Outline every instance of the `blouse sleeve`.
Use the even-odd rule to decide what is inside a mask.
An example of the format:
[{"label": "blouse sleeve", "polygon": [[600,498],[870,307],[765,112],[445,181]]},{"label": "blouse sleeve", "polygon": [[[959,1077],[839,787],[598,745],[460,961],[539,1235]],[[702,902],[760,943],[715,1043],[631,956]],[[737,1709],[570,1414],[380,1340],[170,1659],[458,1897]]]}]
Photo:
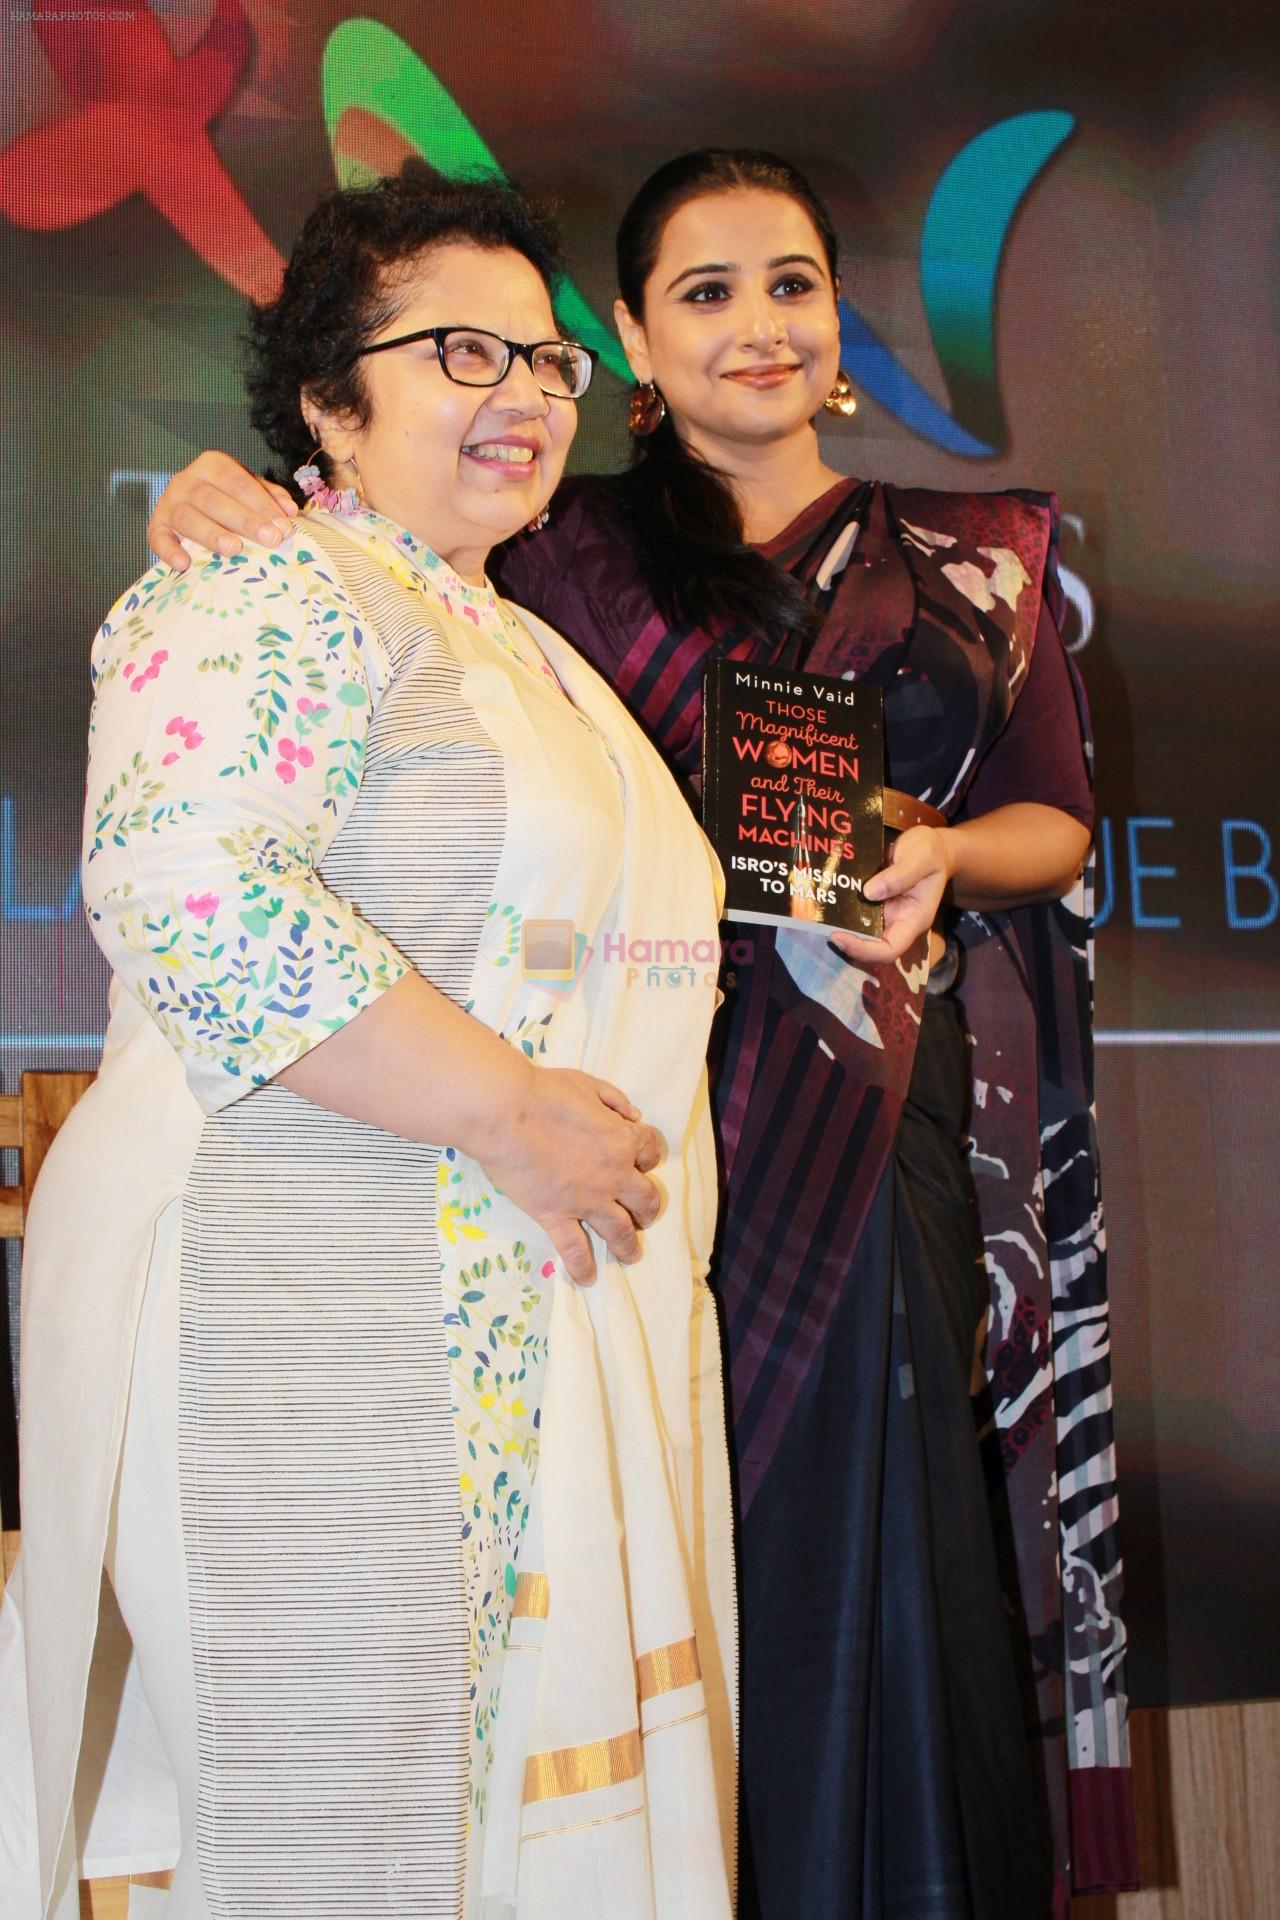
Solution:
[{"label": "blouse sleeve", "polygon": [[139,1000],[183,1061],[191,1090],[206,1112],[215,1112],[266,1081],[341,1027],[411,968],[394,946],[323,882],[317,867],[354,804],[380,668],[340,592],[304,557],[252,550],[227,560],[213,555],[178,578],[154,568],[112,608],[93,645],[94,684],[83,856],[84,892],[93,932],[118,977]]},{"label": "blouse sleeve", "polygon": [[1085,753],[1081,706],[1083,698],[1047,602],[1041,608],[1025,684],[1005,727],[988,750],[972,780],[959,818],[976,818],[1007,804],[1030,802],[1055,807],[1092,828],[1094,805]]}]

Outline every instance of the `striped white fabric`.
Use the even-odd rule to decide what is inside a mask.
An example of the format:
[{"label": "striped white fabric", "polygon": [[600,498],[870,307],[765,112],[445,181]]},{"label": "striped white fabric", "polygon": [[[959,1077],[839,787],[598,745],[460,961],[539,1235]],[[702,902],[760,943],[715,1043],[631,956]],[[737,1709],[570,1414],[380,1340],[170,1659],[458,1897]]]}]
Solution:
[{"label": "striped white fabric", "polygon": [[[436,1220],[436,1152],[325,1112],[273,1085],[208,1120],[184,1196],[179,1451],[200,1736],[199,1853],[207,1900],[215,1920],[452,1918],[462,1913],[467,1814],[468,1668],[454,1425],[446,1361]],[[387,655],[391,677],[374,716],[359,797],[323,864],[323,876],[438,986],[465,1002],[502,844],[507,809],[502,761],[461,692],[462,670],[441,637],[422,625],[423,604],[351,543],[321,534],[340,579]]]}]

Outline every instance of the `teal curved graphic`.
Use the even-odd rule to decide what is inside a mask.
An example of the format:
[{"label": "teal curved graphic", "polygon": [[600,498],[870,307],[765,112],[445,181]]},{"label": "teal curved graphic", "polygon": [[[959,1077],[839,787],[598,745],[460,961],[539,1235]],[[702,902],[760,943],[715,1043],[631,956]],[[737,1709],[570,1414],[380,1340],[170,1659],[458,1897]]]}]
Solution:
[{"label": "teal curved graphic", "polygon": [[[921,284],[926,315],[950,404],[949,412],[916,380],[847,301],[839,303],[842,360],[856,384],[905,425],[944,450],[969,458],[986,458],[1003,450],[1007,434],[996,369],[995,318],[999,265],[1007,236],[1023,196],[1074,128],[1073,116],[1059,110],[1015,115],[980,133],[949,163],[928,205],[921,237]],[[504,170],[482,136],[431,69],[397,34],[377,21],[349,19],[333,29],[323,52],[322,81],[324,116],[338,178],[344,186],[369,175],[371,164],[345,148],[340,126],[348,110],[368,116],[446,175],[478,170],[504,179]],[[605,367],[624,382],[631,378],[618,341],[570,279],[557,289],[557,309],[571,332],[598,352]]]},{"label": "teal curved graphic", "polygon": [[[326,42],[322,64],[322,97],[326,127],[339,181],[343,187],[368,176],[368,168],[339,148],[338,133],[344,113],[353,108],[375,116],[440,172],[450,175],[477,171],[505,178],[505,172],[486,142],[434,73],[400,37],[381,23],[367,19],[349,19],[335,28]],[[608,370],[625,381],[631,377],[617,337],[597,317],[574,283],[566,277],[556,290],[556,306],[563,324],[580,340],[597,351]]]},{"label": "teal curved graphic", "polygon": [[990,128],[968,143],[948,166],[933,193],[922,228],[920,259],[921,287],[929,327],[955,418],[999,444],[1006,437],[996,369],[995,319],[998,273],[1005,244],[1017,210],[1031,185],[1071,133],[1075,120],[1066,112],[1044,111],[1017,115]]},{"label": "teal curved graphic", "polygon": [[901,364],[852,306],[840,302],[842,360],[854,381],[903,424],[946,451],[968,458],[988,458],[1006,448],[1007,429],[998,383],[995,332],[998,273],[1004,245],[1018,207],[1032,184],[1075,127],[1072,115],[1058,111],[1038,111],[1014,116],[976,135],[949,163],[930,200],[921,235],[921,284],[926,316],[950,403],[949,413]]}]

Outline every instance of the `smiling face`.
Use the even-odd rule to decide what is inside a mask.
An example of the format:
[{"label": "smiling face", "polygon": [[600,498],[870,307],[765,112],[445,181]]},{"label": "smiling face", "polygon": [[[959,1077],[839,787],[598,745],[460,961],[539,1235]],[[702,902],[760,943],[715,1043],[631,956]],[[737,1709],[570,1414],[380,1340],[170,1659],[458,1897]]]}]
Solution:
[{"label": "smiling face", "polygon": [[[469,581],[481,580],[489,551],[531,521],[550,498],[561,476],[578,421],[575,402],[543,394],[525,361],[516,357],[500,385],[484,388],[460,384],[443,373],[433,341],[427,340],[367,357],[360,362],[370,415],[365,426],[324,414],[304,397],[304,408],[319,440],[335,462],[355,461],[365,504],[414,533]],[[449,242],[402,269],[404,277],[395,287],[397,315],[373,336],[370,345],[435,325],[473,327],[522,343],[557,337],[548,290],[533,265],[515,250]],[[352,469],[341,464],[332,477],[335,486],[352,484]]]},{"label": "smiling face", "polygon": [[732,463],[734,451],[804,433],[833,386],[840,358],[836,290],[816,228],[804,208],[785,194],[746,187],[704,195],[683,203],[668,220],[644,292],[644,314],[632,315],[620,300],[614,312],[633,373],[661,389],[679,436],[716,464]]}]

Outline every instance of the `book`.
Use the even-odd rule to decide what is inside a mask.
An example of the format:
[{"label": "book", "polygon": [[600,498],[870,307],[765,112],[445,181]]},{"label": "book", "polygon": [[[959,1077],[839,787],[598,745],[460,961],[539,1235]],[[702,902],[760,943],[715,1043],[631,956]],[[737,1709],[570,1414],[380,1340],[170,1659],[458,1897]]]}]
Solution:
[{"label": "book", "polygon": [[836,677],[717,658],[708,664],[703,693],[703,823],[724,868],[728,920],[843,930],[874,939],[883,932],[883,906],[864,897],[863,886],[884,864],[883,809],[884,745],[882,690]]}]

